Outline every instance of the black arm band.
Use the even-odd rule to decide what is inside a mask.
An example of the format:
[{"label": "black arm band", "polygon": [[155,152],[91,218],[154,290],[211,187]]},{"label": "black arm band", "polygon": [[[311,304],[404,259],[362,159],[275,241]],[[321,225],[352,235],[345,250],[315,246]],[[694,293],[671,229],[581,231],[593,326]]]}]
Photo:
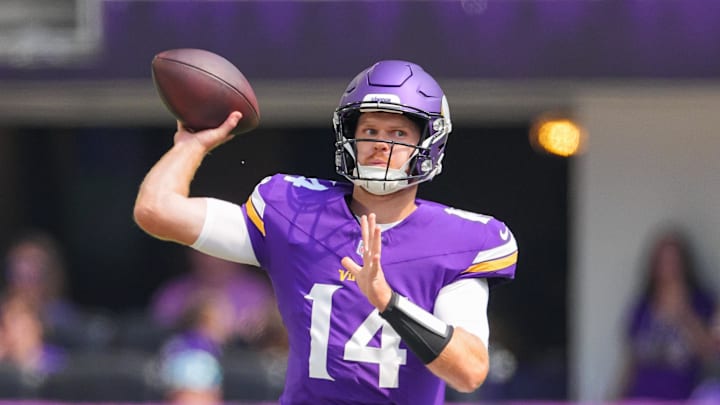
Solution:
[{"label": "black arm band", "polygon": [[410,350],[426,364],[436,359],[450,341],[454,331],[453,327],[440,320],[430,313],[412,303],[404,297],[393,291],[390,302],[385,310],[380,314],[400,336]]}]

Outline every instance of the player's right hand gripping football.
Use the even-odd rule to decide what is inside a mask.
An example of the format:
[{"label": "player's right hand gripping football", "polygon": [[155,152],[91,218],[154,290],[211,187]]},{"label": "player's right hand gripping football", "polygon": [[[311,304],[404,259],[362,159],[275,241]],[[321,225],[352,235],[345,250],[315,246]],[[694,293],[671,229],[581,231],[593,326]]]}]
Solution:
[{"label": "player's right hand gripping football", "polygon": [[230,133],[237,125],[243,116],[239,111],[233,111],[228,117],[220,126],[216,128],[193,132],[179,121],[177,121],[177,130],[174,136],[174,140],[175,144],[187,142],[197,142],[204,148],[206,153],[210,151],[233,138],[235,136]]}]

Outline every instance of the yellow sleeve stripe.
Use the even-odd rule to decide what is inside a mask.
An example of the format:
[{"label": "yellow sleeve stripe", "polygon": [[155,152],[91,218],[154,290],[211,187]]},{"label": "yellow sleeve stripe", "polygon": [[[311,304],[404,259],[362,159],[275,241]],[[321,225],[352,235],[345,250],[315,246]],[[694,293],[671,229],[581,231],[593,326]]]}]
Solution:
[{"label": "yellow sleeve stripe", "polygon": [[264,237],[266,235],[265,230],[264,223],[262,219],[258,214],[252,202],[252,198],[249,198],[246,204],[246,208],[248,216],[253,223],[261,233]]},{"label": "yellow sleeve stripe", "polygon": [[489,272],[499,270],[515,264],[517,261],[518,252],[516,250],[514,253],[508,256],[498,259],[479,263],[471,266],[462,273],[472,273]]}]

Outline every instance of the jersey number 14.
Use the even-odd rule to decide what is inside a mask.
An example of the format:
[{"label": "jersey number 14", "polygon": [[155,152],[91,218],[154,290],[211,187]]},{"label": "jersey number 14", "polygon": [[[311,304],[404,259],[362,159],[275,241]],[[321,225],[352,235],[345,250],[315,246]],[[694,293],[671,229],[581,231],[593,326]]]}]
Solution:
[{"label": "jersey number 14", "polygon": [[[377,308],[370,313],[345,344],[343,359],[347,361],[365,362],[379,365],[379,388],[397,388],[399,383],[399,369],[401,365],[405,365],[407,360],[406,350],[400,348],[401,337],[380,317]],[[333,377],[329,375],[327,368],[328,343],[331,324],[332,295],[343,286],[316,283],[305,297],[313,302],[312,306],[310,336],[311,334],[311,343],[309,361],[309,377],[334,381]],[[380,347],[368,346],[371,340],[380,329],[381,339]]]}]

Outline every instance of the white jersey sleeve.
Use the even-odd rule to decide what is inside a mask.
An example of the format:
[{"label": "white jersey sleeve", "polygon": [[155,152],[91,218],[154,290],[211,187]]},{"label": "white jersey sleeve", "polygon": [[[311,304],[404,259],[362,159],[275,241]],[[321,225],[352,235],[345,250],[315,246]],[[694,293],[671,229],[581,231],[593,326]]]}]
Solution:
[{"label": "white jersey sleeve", "polygon": [[241,207],[236,204],[212,198],[206,198],[207,207],[204,225],[198,238],[190,247],[212,256],[231,261],[259,266],[248,232],[246,222]]},{"label": "white jersey sleeve", "polygon": [[489,338],[489,324],[487,316],[487,308],[489,297],[489,287],[486,279],[477,278],[459,280],[445,286],[440,290],[435,302],[434,315],[445,322],[453,326],[462,328],[481,339],[487,349]]}]

